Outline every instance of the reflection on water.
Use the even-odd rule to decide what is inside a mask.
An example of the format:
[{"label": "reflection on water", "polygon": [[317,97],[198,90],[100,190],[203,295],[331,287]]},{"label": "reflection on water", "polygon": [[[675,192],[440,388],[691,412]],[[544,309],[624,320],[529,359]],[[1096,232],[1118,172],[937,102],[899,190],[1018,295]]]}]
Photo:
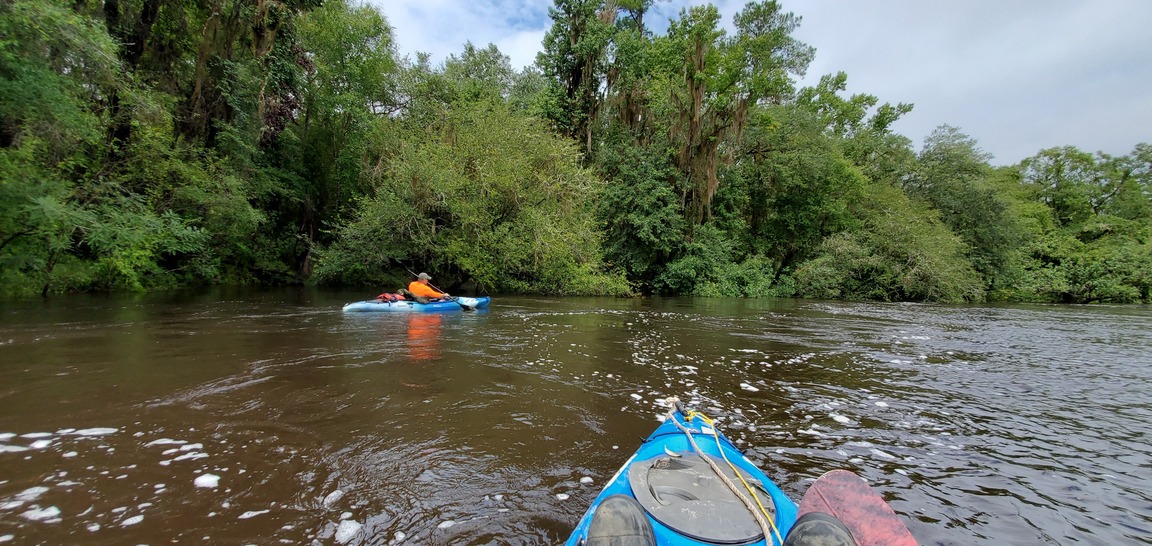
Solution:
[{"label": "reflection on water", "polygon": [[440,356],[439,347],[439,339],[442,316],[438,313],[412,313],[407,318],[407,338],[410,358],[414,360],[426,360],[435,359]]},{"label": "reflection on water", "polygon": [[922,544],[1131,544],[1152,542],[1150,482],[1152,409],[1144,389],[1152,378],[1152,311],[1138,307],[981,307],[696,299],[649,300],[497,298],[488,312],[431,314],[341,314],[340,305],[363,295],[300,291],[74,298],[0,306],[0,544],[276,543],[307,544],[551,544],[561,542],[601,486],[656,423],[661,398],[676,395],[719,419],[723,430],[796,499],[814,478],[830,468],[851,468],[880,489]]}]

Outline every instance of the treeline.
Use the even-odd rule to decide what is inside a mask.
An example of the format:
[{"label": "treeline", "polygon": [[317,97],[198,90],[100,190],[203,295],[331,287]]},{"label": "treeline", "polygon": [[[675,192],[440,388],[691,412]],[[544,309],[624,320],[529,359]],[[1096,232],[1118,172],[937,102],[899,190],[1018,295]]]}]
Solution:
[{"label": "treeline", "polygon": [[517,71],[497,48],[468,45],[436,67],[423,55],[400,59],[385,12],[347,0],[72,0],[0,0],[0,289],[6,295],[227,284],[325,283],[394,289],[416,270],[428,270],[445,289],[471,282],[488,291],[557,294],[671,294],[740,297],[766,296],[927,301],[1152,302],[1152,146],[1141,144],[1123,158],[1066,148],[1045,149],[1018,165],[994,167],[972,138],[943,125],[917,150],[890,126],[913,106],[884,104],[875,96],[846,94],[846,74],[826,75],[815,88],[795,88],[816,50],[791,36],[800,21],[774,2],[749,3],[726,33],[715,6],[686,9],[658,36],[644,22],[653,0],[555,0],[550,28],[534,66]]}]

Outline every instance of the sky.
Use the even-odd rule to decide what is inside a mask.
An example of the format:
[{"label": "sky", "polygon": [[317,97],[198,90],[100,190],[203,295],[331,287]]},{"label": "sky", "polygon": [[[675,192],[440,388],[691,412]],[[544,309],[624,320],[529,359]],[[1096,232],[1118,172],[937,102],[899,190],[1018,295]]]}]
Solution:
[{"label": "sky", "polygon": [[[894,131],[910,138],[918,151],[925,137],[942,124],[952,125],[974,139],[995,165],[1012,165],[1049,147],[1074,146],[1084,151],[1125,156],[1139,143],[1152,143],[1152,32],[1152,0],[966,0],[959,2],[916,0],[781,0],[782,8],[803,18],[793,36],[816,49],[816,55],[800,85],[814,85],[822,75],[844,71],[848,78],[848,93],[868,93],[885,103],[913,103],[914,109],[892,126]],[[382,11],[392,25],[399,54],[415,59],[415,52],[429,53],[434,65],[461,53],[467,41],[481,48],[494,43],[517,70],[533,63],[550,23],[547,0],[368,0]],[[709,3],[689,0],[658,0],[644,20],[659,35],[684,6]],[[715,0],[727,29],[747,0]]]}]

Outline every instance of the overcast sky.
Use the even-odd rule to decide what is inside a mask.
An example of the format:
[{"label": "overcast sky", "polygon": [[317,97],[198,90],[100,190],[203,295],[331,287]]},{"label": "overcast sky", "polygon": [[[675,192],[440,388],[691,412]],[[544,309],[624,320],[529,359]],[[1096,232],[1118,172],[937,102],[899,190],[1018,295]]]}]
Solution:
[{"label": "overcast sky", "polygon": [[[1152,0],[965,0],[958,2],[923,0],[781,0],[783,8],[804,18],[794,37],[816,48],[816,56],[801,84],[814,85],[822,75],[844,70],[848,76],[848,92],[874,94],[883,103],[912,102],[916,108],[893,126],[895,131],[912,139],[918,151],[924,138],[941,124],[953,125],[978,141],[980,148],[994,156],[994,165],[1013,164],[1047,147],[1073,145],[1085,151],[1124,155],[1140,142],[1152,143]],[[390,20],[400,54],[414,58],[416,52],[431,53],[434,65],[461,51],[467,41],[481,48],[494,43],[517,70],[532,63],[551,22],[547,14],[552,2],[545,0],[369,0]],[[708,2],[681,0],[658,0],[644,20],[653,31],[663,35],[669,17],[676,17],[683,6]],[[715,0],[727,29],[746,0]]]}]

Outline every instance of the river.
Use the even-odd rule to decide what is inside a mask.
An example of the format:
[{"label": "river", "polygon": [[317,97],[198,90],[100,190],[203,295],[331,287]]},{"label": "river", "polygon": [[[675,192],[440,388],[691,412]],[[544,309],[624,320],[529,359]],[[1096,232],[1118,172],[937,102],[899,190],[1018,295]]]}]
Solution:
[{"label": "river", "polygon": [[766,300],[495,297],[489,310],[431,315],[341,314],[340,305],[365,293],[289,289],[264,291],[226,290],[137,295],[81,296],[0,304],[0,544],[560,544],[601,487],[658,421],[662,400],[674,395],[720,421],[720,428],[797,501],[814,478],[833,468],[853,469],[884,494],[921,544],[1152,544],[1152,308],[1118,306],[959,306]]}]

